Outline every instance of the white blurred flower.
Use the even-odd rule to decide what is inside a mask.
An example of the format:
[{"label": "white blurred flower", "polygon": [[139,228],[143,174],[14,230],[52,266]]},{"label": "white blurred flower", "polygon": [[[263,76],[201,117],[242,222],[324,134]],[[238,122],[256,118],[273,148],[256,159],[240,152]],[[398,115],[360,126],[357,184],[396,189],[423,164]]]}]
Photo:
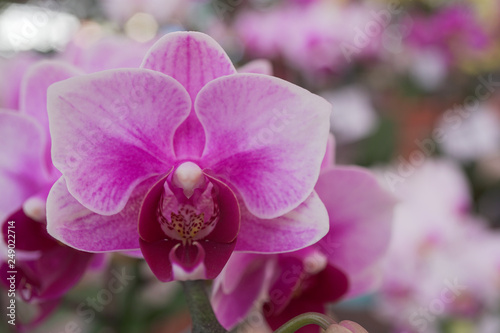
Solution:
[{"label": "white blurred flower", "polygon": [[133,17],[136,13],[144,13],[152,15],[157,22],[161,25],[166,23],[173,18],[180,8],[190,1],[174,0],[101,0],[102,5],[107,15],[113,20],[121,24],[123,24]]},{"label": "white blurred flower", "polygon": [[446,122],[446,118],[443,119],[439,127],[444,130],[446,136],[440,146],[446,154],[461,161],[466,161],[475,160],[485,156],[492,155],[500,151],[500,119],[488,105],[482,104],[478,109],[471,113],[468,118],[461,117],[459,122]]},{"label": "white blurred flower", "polygon": [[430,48],[416,51],[412,54],[412,58],[409,64],[409,72],[414,81],[418,83],[420,87],[425,90],[432,91],[440,87],[444,82],[448,73],[448,66],[446,58],[440,51]]},{"label": "white blurred flower", "polygon": [[384,272],[383,285],[379,292],[377,312],[407,332],[430,332],[435,329],[439,319],[447,317],[466,318],[478,318],[486,311],[496,309],[500,299],[500,233],[488,229],[486,221],[470,214],[471,201],[465,177],[458,167],[450,161],[438,160],[429,160],[419,168],[400,185],[395,193],[400,202],[395,211],[392,239],[384,263]]},{"label": "white blurred flower", "polygon": [[21,5],[11,4],[4,11],[0,13],[0,53],[9,54],[29,50],[34,50],[44,52],[63,49],[72,38],[80,26],[80,22],[75,16],[48,8],[30,5]]},{"label": "white blurred flower", "polygon": [[350,86],[338,90],[326,92],[321,95],[333,105],[333,109],[331,117],[331,127],[336,139],[340,143],[347,143],[357,141],[362,139],[369,135],[375,128],[378,122],[376,112],[370,100],[369,94],[361,88],[356,86]]}]

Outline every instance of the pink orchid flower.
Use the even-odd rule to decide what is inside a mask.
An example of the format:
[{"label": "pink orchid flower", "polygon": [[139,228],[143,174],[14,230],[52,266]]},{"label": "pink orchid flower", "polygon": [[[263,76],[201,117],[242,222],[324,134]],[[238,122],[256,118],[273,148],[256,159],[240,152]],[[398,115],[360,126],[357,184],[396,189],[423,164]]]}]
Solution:
[{"label": "pink orchid flower", "polygon": [[[368,5],[364,2],[351,3],[334,1],[283,1],[265,11],[253,10],[245,10],[236,15],[232,28],[240,40],[245,44],[246,52],[253,56],[284,60],[286,64],[302,72],[306,77],[317,78],[327,74],[342,72],[349,68],[351,60],[361,61],[378,57],[381,50],[381,34],[370,38],[366,36],[366,43],[359,49],[355,41],[364,34],[363,30],[367,23],[374,20],[372,15],[381,9]],[[349,48],[354,46],[359,52],[350,52]]]},{"label": "pink orchid flower", "polygon": [[26,52],[18,54],[14,57],[6,59],[0,56],[0,71],[2,74],[0,77],[0,108],[17,110],[19,109],[20,93],[20,88],[22,79],[28,68],[29,68],[36,62],[40,60],[40,57],[33,52]]},{"label": "pink orchid flower", "polygon": [[327,141],[330,104],[320,97],[283,80],[262,74],[238,74],[222,48],[212,39],[204,34],[192,32],[179,32],[166,35],[149,50],[140,68],[111,70],[77,77],[52,85],[49,90],[49,115],[53,144],[53,161],[63,175],[56,183],[49,194],[47,208],[49,233],[62,242],[79,249],[96,252],[140,249],[155,275],[163,281],[204,278],[211,279],[217,276],[233,251],[279,252],[295,250],[309,246],[324,236],[329,228],[326,210],[314,191]]},{"label": "pink orchid flower", "polygon": [[[330,230],[326,236],[317,243],[302,250],[283,254],[267,255],[248,253],[234,253],[221,274],[215,281],[212,302],[217,317],[223,326],[229,329],[245,318],[256,302],[263,302],[263,313],[271,328],[275,329],[299,314],[312,311],[326,313],[325,305],[340,299],[358,295],[371,289],[376,281],[377,272],[374,265],[385,251],[389,241],[394,199],[380,187],[374,176],[362,168],[333,166],[331,150],[328,150],[315,190],[327,208],[330,219]],[[306,326],[299,332],[317,332],[317,328],[313,326]]]},{"label": "pink orchid flower", "polygon": [[410,32],[407,41],[409,45],[417,49],[425,49],[423,48],[438,50],[446,60],[447,65],[451,65],[465,55],[473,55],[478,52],[484,51],[493,44],[493,40],[486,28],[475,13],[473,9],[466,5],[460,3],[444,7],[431,15],[416,14],[411,18],[413,27]]},{"label": "pink orchid flower", "polygon": [[[46,232],[45,200],[52,185],[60,176],[59,171],[53,166],[50,155],[50,141],[46,103],[46,93],[48,85],[76,74],[71,67],[50,62],[43,62],[31,67],[23,77],[20,92],[20,111],[0,109],[0,181],[2,192],[0,199],[0,220],[3,236],[0,241],[6,246],[14,241],[16,252],[15,261],[8,261],[10,257],[2,257],[0,272],[2,283],[10,288],[8,271],[16,270],[15,279],[16,290],[23,300],[39,305],[39,313],[27,325],[36,325],[54,310],[62,296],[78,282],[89,266],[100,260],[102,256],[79,251],[59,243]],[[8,265],[15,265],[15,270]]]}]

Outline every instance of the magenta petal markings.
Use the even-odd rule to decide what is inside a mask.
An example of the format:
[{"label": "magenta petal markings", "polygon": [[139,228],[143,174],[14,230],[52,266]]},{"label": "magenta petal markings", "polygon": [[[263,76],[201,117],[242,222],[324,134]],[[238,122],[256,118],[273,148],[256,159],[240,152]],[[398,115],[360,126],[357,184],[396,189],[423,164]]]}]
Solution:
[{"label": "magenta petal markings", "polygon": [[[83,250],[96,251],[131,250],[136,238],[146,260],[157,277],[163,281],[206,278],[211,279],[217,277],[242,236],[242,245],[239,250],[249,250],[249,237],[259,237],[263,240],[276,241],[274,246],[255,246],[250,251],[267,253],[298,250],[316,242],[328,232],[328,220],[325,208],[313,191],[327,143],[330,106],[325,100],[291,83],[263,74],[238,74],[222,48],[208,36],[193,32],[179,32],[166,35],[153,46],[144,59],[142,68],[111,70],[77,77],[53,85],[49,90],[49,120],[53,143],[53,161],[64,177],[52,190],[48,200],[49,232],[60,241]],[[240,223],[246,227],[240,233]],[[82,218],[87,213],[92,219]],[[113,240],[114,233],[120,241]],[[272,220],[284,216],[283,220]]]}]

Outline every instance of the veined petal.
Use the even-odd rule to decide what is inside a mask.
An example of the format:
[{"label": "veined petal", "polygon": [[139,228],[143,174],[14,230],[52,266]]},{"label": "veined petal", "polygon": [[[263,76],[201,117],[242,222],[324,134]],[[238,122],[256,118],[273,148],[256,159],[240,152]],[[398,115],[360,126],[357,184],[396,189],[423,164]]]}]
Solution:
[{"label": "veined petal", "polygon": [[258,74],[237,74],[213,80],[200,91],[195,103],[195,108],[206,134],[206,143],[202,158],[203,167],[211,169],[214,175],[222,177],[240,193],[249,211],[254,215],[261,218],[274,218],[287,213],[301,204],[311,193],[318,178],[321,162],[325,154],[329,128],[328,122],[331,105],[323,99],[295,85],[274,77]]},{"label": "veined petal", "polygon": [[392,218],[395,201],[391,195],[382,189],[373,175],[361,168],[355,167],[336,167],[322,173],[315,188],[326,207],[330,217],[330,232],[318,243],[318,247],[328,258],[330,263],[349,274],[361,272],[374,263],[385,251],[389,242]]},{"label": "veined petal", "polygon": [[92,252],[122,251],[137,250],[139,246],[139,237],[137,226],[140,206],[148,189],[157,181],[154,177],[145,181],[135,188],[123,210],[116,214],[107,216],[96,214],[81,205],[68,191],[64,177],[61,177],[52,187],[47,200],[47,230],[51,236],[72,247],[80,250]]},{"label": "veined petal", "polygon": [[313,244],[317,242],[326,235],[329,229],[329,219],[327,211],[324,205],[317,194],[314,191],[305,201],[292,211],[282,216],[272,219],[261,219],[251,214],[245,207],[241,206],[242,216],[239,236],[235,250],[243,252],[268,253],[275,253],[288,252],[298,250]]},{"label": "veined petal", "polygon": [[182,84],[189,93],[193,101],[202,87],[212,80],[219,77],[236,73],[236,71],[230,59],[220,45],[213,39],[205,34],[197,32],[173,32],[163,37],[154,44],[145,57],[141,67],[154,70],[165,74],[174,78]]},{"label": "veined petal", "polygon": [[173,150],[173,138],[175,130],[186,118],[191,107],[189,96],[181,85],[173,79],[163,74],[143,69],[123,69],[106,71],[72,78],[52,85],[49,89],[48,103],[50,127],[53,141],[52,152],[54,165],[61,171],[66,179],[69,192],[86,207],[99,214],[108,215],[116,214],[123,209],[135,186],[153,175],[166,173],[172,166],[175,156]]},{"label": "veined petal", "polygon": [[45,150],[46,166],[49,173],[52,173],[54,167],[52,163],[50,152],[51,142],[50,138],[48,117],[47,108],[47,90],[50,85],[56,82],[64,80],[77,75],[84,74],[80,70],[70,65],[63,62],[53,61],[42,61],[29,68],[22,81],[20,95],[20,108],[22,112],[34,118],[40,124],[44,131],[46,145]]},{"label": "veined petal", "polygon": [[[210,37],[204,34],[196,32],[175,32],[167,35],[156,42],[145,57],[141,67],[161,72],[179,81],[186,89],[194,102],[198,93],[202,87],[215,78],[236,73],[236,71],[229,58],[220,45]],[[204,131],[193,110],[188,119],[179,127],[174,140],[176,153],[180,158],[191,157],[200,157],[205,141]]]}]

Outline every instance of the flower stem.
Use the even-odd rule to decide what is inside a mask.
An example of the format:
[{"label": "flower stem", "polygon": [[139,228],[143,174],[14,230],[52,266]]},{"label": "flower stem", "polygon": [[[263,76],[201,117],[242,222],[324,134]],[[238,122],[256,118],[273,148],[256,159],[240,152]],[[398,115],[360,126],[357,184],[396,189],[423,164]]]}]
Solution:
[{"label": "flower stem", "polygon": [[181,281],[182,284],[189,310],[191,315],[193,328],[192,329],[192,333],[228,333],[221,325],[216,318],[207,295],[205,288],[205,281],[201,280],[195,281]]},{"label": "flower stem", "polygon": [[312,324],[319,325],[322,329],[326,330],[330,326],[335,323],[331,318],[323,314],[311,312],[308,313],[304,313],[292,319],[277,329],[274,333],[292,333],[307,325]]}]

